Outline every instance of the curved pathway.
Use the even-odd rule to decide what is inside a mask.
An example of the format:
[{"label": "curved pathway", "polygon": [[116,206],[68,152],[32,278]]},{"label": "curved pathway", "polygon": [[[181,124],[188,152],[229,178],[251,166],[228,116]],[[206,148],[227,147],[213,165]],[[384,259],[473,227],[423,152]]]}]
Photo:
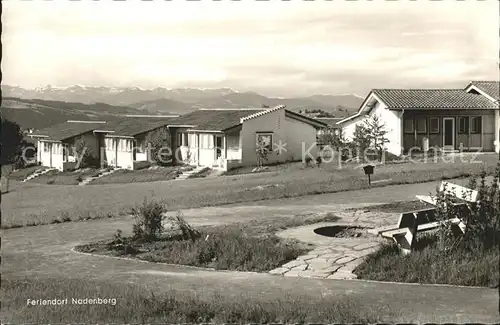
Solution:
[{"label": "curved pathway", "polygon": [[[267,274],[215,271],[171,265],[166,265],[80,254],[70,250],[76,245],[110,237],[119,227],[126,234],[132,223],[131,218],[122,218],[11,229],[2,231],[2,278],[24,277],[93,279],[121,284],[134,283],[157,292],[174,290],[196,292],[202,296],[217,292],[222,295],[243,295],[263,300],[267,300],[289,295],[316,297],[320,296],[342,299],[347,297],[360,302],[360,306],[380,310],[381,315],[399,314],[392,322],[431,322],[435,323],[454,322],[495,323],[500,321],[498,310],[498,291],[486,288],[471,288],[425,285],[383,283],[355,280],[340,280],[306,279],[298,277],[284,277]],[[318,211],[337,212],[349,207],[409,199],[414,195],[435,187],[435,183],[417,184],[418,192],[413,191],[415,185],[397,186],[369,190],[296,198],[288,200],[273,200],[244,205],[235,205],[216,208],[189,209],[183,212],[187,221],[194,225],[217,224],[275,216],[284,216]],[[393,196],[381,193],[399,193]],[[353,199],[359,203],[352,204]]]}]

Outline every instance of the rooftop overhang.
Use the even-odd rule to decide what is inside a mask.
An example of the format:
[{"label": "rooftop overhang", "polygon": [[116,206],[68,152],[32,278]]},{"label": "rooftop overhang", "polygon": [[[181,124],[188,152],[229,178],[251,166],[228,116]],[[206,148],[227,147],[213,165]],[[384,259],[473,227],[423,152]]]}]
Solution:
[{"label": "rooftop overhang", "polygon": [[290,117],[299,121],[309,124],[318,129],[325,128],[329,125],[328,124],[312,118],[294,112],[289,110],[285,110],[285,117]]},{"label": "rooftop overhang", "polygon": [[475,91],[487,98],[498,105],[499,100],[490,96],[484,91],[475,85],[471,83],[465,88],[465,90],[466,92]]},{"label": "rooftop overhang", "polygon": [[352,115],[341,120],[335,124],[340,126],[340,125],[344,123],[355,119],[360,117],[364,117],[367,116],[374,107],[377,102],[383,103],[382,102],[378,96],[372,90],[365,99],[361,105],[360,108],[356,114]]},{"label": "rooftop overhang", "polygon": [[116,131],[106,130],[93,130],[94,135],[96,133],[113,133]]},{"label": "rooftop overhang", "polygon": [[45,138],[41,139],[38,140],[44,142],[58,143],[62,143],[64,141],[62,140],[57,140]]},{"label": "rooftop overhang", "polygon": [[221,130],[204,130],[192,129],[188,129],[187,132],[200,133],[222,133],[220,134],[225,133]]},{"label": "rooftop overhang", "polygon": [[111,138],[121,138],[130,139],[134,139],[134,137],[133,136],[123,135],[122,135],[106,134],[106,137]]}]

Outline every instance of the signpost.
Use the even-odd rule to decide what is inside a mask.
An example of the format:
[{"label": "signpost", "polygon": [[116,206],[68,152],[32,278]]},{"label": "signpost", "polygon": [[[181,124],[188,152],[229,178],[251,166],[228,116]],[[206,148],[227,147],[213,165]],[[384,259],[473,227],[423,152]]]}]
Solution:
[{"label": "signpost", "polygon": [[368,178],[368,182],[371,187],[371,176],[374,172],[374,167],[376,166],[371,165],[367,165],[363,167],[363,169]]}]

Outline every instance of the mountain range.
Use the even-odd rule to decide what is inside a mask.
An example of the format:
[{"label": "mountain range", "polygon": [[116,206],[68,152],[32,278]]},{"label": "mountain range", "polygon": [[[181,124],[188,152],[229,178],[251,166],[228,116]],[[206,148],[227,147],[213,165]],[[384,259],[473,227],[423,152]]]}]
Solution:
[{"label": "mountain range", "polygon": [[314,95],[306,97],[286,98],[267,97],[254,92],[241,92],[228,88],[209,89],[187,88],[174,88],[174,89],[159,87],[152,89],[144,89],[137,87],[93,87],[78,85],[66,87],[54,87],[49,85],[41,88],[28,89],[17,86],[1,85],[2,97],[12,97],[24,99],[37,99],[70,102],[76,102],[86,104],[102,103],[115,106],[134,108],[144,112],[153,113],[168,113],[183,114],[201,108],[241,108],[262,107],[266,105],[271,107],[280,104],[285,104],[289,108],[294,110],[313,109],[319,109],[339,117],[343,117],[357,110],[364,98],[354,94],[332,95]]}]

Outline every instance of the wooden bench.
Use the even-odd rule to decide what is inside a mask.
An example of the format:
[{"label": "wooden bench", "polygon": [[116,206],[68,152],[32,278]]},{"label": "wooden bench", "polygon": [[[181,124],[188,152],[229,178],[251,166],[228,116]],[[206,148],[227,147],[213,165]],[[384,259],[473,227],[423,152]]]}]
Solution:
[{"label": "wooden bench", "polygon": [[427,209],[409,212],[400,214],[398,225],[392,229],[387,229],[380,233],[381,236],[387,238],[391,238],[395,241],[402,251],[405,254],[409,253],[415,244],[417,233],[438,228],[441,225],[448,222],[452,224],[452,231],[458,235],[465,232],[465,225],[461,219],[457,218],[441,221],[436,221],[436,208],[430,208],[432,209]]},{"label": "wooden bench", "polygon": [[[456,199],[468,202],[477,202],[478,194],[479,194],[477,190],[473,190],[459,185],[443,181],[440,185],[439,192],[445,192],[445,195],[449,195]],[[437,205],[437,197],[434,196],[416,195],[417,199],[423,202],[425,202],[433,205]]]}]

